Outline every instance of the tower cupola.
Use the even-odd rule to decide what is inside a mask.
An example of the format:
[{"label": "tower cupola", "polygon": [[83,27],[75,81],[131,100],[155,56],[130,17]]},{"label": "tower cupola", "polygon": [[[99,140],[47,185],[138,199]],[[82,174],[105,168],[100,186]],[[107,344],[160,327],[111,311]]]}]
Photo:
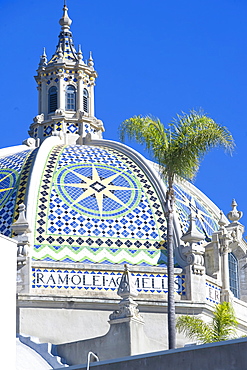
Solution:
[{"label": "tower cupola", "polygon": [[101,138],[104,130],[102,121],[98,120],[94,115],[94,89],[97,73],[94,68],[94,64],[91,51],[88,62],[83,61],[83,56],[80,45],[77,52],[74,46],[72,34],[70,28],[72,21],[69,17],[68,12],[68,8],[64,4],[63,11],[63,15],[59,21],[61,28],[59,39],[55,52],[48,62],[45,48],[40,58],[40,61],[35,78],[39,94],[38,101],[38,113],[30,127],[29,132],[30,136],[41,141],[52,135],[59,135],[67,143],[82,143],[82,139],[88,134],[95,138]]}]

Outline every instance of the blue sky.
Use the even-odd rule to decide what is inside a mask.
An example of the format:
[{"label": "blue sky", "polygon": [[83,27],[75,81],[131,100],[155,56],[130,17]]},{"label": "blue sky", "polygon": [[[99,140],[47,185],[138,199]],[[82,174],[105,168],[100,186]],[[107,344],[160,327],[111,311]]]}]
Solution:
[{"label": "blue sky", "polygon": [[[247,117],[245,112],[247,104],[247,2],[243,0],[178,0],[174,1],[154,0],[127,0],[123,1],[103,0],[88,1],[82,0],[67,0],[70,17],[73,21],[71,28],[76,47],[81,44],[85,60],[93,52],[95,67],[99,75],[96,87],[96,116],[103,120],[106,131],[104,135],[105,139],[118,140],[118,127],[122,120],[138,114],[151,114],[160,118],[163,123],[169,123],[176,113],[202,108],[219,123],[228,127],[236,141],[236,149],[232,156],[226,155],[221,149],[214,150],[207,155],[203,161],[194,184],[207,195],[225,213],[230,211],[232,198],[236,198],[239,210],[245,212],[241,222],[247,226],[246,166],[247,150]],[[27,130],[37,112],[37,92],[34,77],[44,46],[49,57],[51,57],[57,44],[60,27],[58,22],[62,14],[63,0],[42,1],[32,0],[0,0],[1,20],[0,24],[1,38],[1,71],[2,91],[0,103],[1,113],[1,125],[0,148],[19,144],[28,137]],[[145,154],[133,141],[130,145]]]}]

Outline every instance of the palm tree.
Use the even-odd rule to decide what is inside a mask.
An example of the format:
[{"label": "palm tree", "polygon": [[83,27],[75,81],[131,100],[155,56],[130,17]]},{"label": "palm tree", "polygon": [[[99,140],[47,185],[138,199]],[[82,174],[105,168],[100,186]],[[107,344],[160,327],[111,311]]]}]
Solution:
[{"label": "palm tree", "polygon": [[177,320],[176,326],[179,333],[183,333],[187,337],[191,339],[195,339],[202,343],[202,344],[227,340],[236,337],[236,328],[238,324],[235,315],[232,305],[228,302],[223,302],[215,306],[212,323],[206,323],[201,319],[194,316],[184,315],[186,316],[180,316]]},{"label": "palm tree", "polygon": [[231,134],[226,128],[220,125],[201,111],[198,112],[193,110],[186,114],[177,115],[175,119],[165,128],[159,119],[150,117],[135,116],[122,122],[119,129],[120,133],[120,138],[123,142],[126,136],[130,139],[134,139],[139,143],[144,145],[155,161],[159,164],[161,173],[167,181],[166,205],[165,214],[167,221],[167,253],[168,285],[168,333],[169,349],[175,348],[176,337],[175,318],[174,283],[173,231],[174,192],[173,185],[176,177],[181,177],[192,181],[199,168],[200,161],[209,150],[215,147],[221,147],[231,150],[234,146],[234,142]]}]

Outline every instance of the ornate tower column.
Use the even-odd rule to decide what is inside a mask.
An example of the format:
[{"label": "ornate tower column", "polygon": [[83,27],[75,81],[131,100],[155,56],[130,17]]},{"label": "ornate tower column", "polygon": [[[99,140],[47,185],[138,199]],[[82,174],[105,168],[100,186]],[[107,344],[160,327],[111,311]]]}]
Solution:
[{"label": "ornate tower column", "polygon": [[104,130],[103,123],[94,116],[94,89],[97,73],[94,68],[94,64],[91,52],[87,63],[83,61],[83,56],[80,47],[78,51],[75,49],[70,28],[72,21],[69,17],[68,12],[68,7],[64,5],[63,10],[63,14],[59,22],[61,30],[57,47],[55,53],[48,62],[45,50],[41,56],[38,69],[35,78],[38,86],[39,96],[38,113],[30,127],[29,133],[31,137],[38,139],[42,142],[48,137],[54,135],[59,135],[64,142],[72,144],[78,143],[82,144],[85,136],[89,134],[95,139],[101,139]]},{"label": "ornate tower column", "polygon": [[227,215],[228,220],[232,222],[228,223],[226,218],[221,211],[218,223],[220,229],[212,234],[212,241],[205,246],[206,273],[215,279],[221,288],[221,301],[229,301],[233,299],[233,297],[239,298],[246,301],[246,274],[245,270],[246,262],[246,243],[243,239],[244,226],[239,221],[243,213],[237,210],[237,204],[235,200],[232,201],[232,210]]},{"label": "ornate tower column", "polygon": [[237,204],[234,198],[231,205],[232,209],[227,215],[227,219],[231,222],[225,226],[230,238],[228,254],[227,258],[228,276],[227,275],[229,289],[236,298],[245,299],[245,290],[246,274],[245,270],[246,262],[246,243],[243,239],[244,227],[239,221],[244,213],[237,210]]},{"label": "ornate tower column", "polygon": [[195,216],[191,212],[190,218],[190,222],[188,230],[180,239],[187,244],[183,248],[183,253],[187,260],[188,266],[186,266],[186,282],[187,290],[186,294],[188,299],[196,301],[204,301],[206,293],[205,282],[205,274],[204,257],[205,249],[201,242],[205,239],[205,235],[198,231],[196,227],[196,220]]},{"label": "ornate tower column", "polygon": [[219,221],[220,228],[218,233],[219,237],[220,252],[221,258],[221,263],[222,269],[221,267],[222,275],[222,283],[221,300],[224,301],[229,301],[232,295],[230,291],[229,278],[229,269],[228,258],[228,254],[230,251],[229,245],[231,240],[231,238],[228,232],[225,227],[226,223],[222,220]]}]

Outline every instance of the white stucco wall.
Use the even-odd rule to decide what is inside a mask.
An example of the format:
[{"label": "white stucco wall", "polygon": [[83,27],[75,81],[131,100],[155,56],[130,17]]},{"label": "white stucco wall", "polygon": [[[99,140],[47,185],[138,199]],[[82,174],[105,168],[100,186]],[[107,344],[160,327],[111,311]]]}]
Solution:
[{"label": "white stucco wall", "polygon": [[15,349],[16,343],[15,337],[16,333],[16,258],[17,246],[15,241],[5,236],[0,235],[0,249],[2,257],[2,261],[0,270],[1,292],[2,301],[1,305],[0,326],[2,329],[0,340],[0,345],[2,356],[6,353],[8,364],[8,369],[15,369],[16,355],[15,357],[16,351]]}]

